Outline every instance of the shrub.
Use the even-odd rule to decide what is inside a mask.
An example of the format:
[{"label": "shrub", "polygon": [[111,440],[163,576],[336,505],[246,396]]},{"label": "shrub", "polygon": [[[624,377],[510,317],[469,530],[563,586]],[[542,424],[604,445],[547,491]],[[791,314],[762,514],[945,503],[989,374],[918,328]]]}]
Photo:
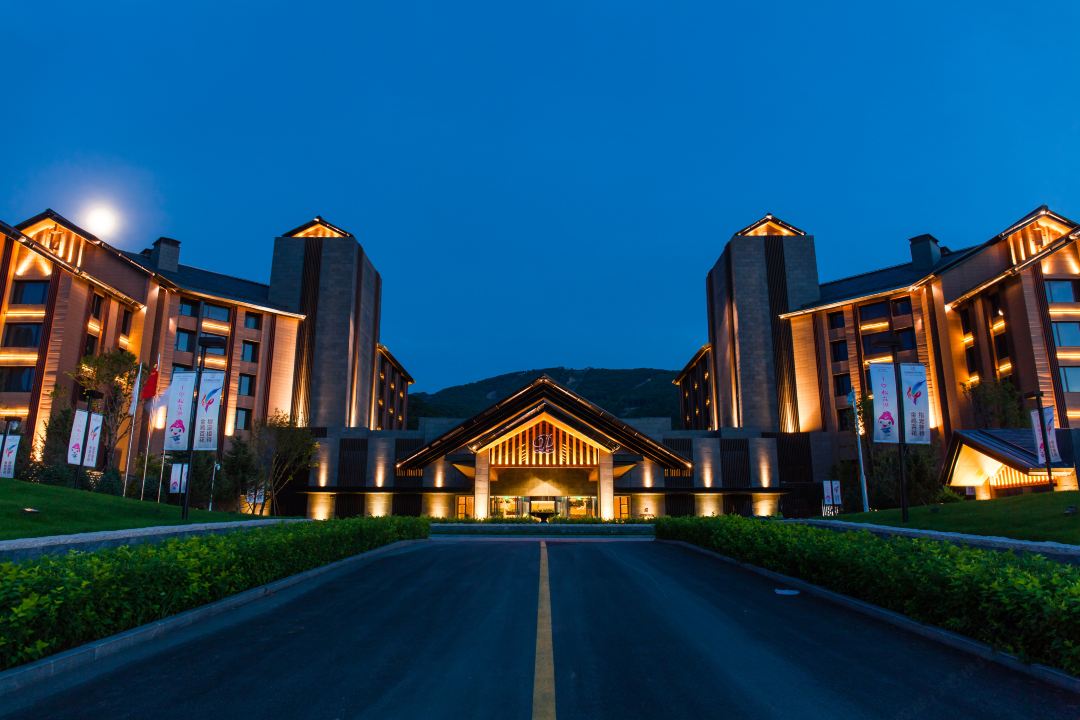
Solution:
[{"label": "shrub", "polygon": [[726,516],[718,518],[660,518],[656,524],[656,538],[688,541],[754,565],[799,578],[989,644],[1026,660],[1055,666],[1074,674],[1080,673],[1080,568],[1052,561],[1037,555],[1015,555],[921,539],[881,538],[866,532],[841,532],[801,525]]},{"label": "shrub", "polygon": [[308,522],[174,540],[162,544],[129,546],[95,552],[46,557],[27,562],[0,564],[0,669],[20,664],[187,610],[266,583],[399,540],[428,537],[428,522],[418,518],[390,517]]},{"label": "shrub", "polygon": [[947,486],[942,488],[937,499],[938,503],[944,504],[962,502],[964,501],[964,497],[950,487]]}]

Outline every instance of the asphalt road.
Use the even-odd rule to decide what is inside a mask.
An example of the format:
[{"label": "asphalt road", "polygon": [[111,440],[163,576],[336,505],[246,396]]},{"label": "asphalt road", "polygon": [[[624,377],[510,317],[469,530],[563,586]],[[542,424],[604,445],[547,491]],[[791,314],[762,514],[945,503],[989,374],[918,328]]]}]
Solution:
[{"label": "asphalt road", "polygon": [[[682,547],[654,541],[547,541],[556,708],[558,718],[911,718],[916,719],[1079,718],[1080,698],[811,597],[777,595],[771,581]],[[334,576],[311,591],[234,611],[157,647],[145,647],[113,661],[88,682],[52,692],[6,717],[39,718],[534,718],[533,689],[538,643],[539,544],[528,540],[435,540],[383,556]]]}]

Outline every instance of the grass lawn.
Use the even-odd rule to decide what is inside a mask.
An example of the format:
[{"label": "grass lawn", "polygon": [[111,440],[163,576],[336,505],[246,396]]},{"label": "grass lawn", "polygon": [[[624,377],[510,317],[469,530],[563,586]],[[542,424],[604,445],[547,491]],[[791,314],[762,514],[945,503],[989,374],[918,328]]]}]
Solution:
[{"label": "grass lawn", "polygon": [[[179,507],[118,497],[62,487],[48,486],[11,479],[0,479],[0,540],[95,531],[182,524]],[[249,515],[194,510],[190,511],[189,522],[218,522],[252,519]],[[23,512],[28,506],[42,511],[34,514]]]},{"label": "grass lawn", "polygon": [[[1080,545],[1080,514],[1065,515],[1067,506],[1080,506],[1080,492],[1070,491],[1021,495],[1002,499],[912,507],[908,527],[983,535],[993,535],[1033,541],[1052,541]],[[899,509],[840,515],[839,520],[897,526],[902,526]]]}]

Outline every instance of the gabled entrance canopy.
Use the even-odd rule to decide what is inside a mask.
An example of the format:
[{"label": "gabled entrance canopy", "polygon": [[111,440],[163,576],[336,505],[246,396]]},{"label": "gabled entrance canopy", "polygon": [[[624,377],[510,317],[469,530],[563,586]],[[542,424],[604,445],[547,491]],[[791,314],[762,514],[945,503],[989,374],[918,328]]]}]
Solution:
[{"label": "gabled entrance canopy", "polygon": [[691,461],[645,435],[582,397],[543,375],[520,390],[459,425],[396,464],[398,472],[419,469],[464,447],[474,453],[491,449],[509,437],[514,437],[539,424],[546,423],[565,432],[585,445],[610,452],[621,450],[645,457],[667,469],[688,470],[693,467]]}]

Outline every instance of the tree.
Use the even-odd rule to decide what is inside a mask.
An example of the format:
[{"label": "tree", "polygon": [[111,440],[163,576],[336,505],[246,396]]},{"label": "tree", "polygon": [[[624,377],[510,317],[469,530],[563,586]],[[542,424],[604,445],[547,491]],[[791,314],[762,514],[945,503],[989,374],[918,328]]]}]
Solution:
[{"label": "tree", "polygon": [[969,383],[962,386],[964,395],[970,403],[973,411],[976,428],[982,429],[991,428],[1023,428],[1030,427],[1030,419],[1023,407],[1023,402],[1019,392],[1009,379],[999,381],[989,380]]},{"label": "tree", "polygon": [[254,496],[262,485],[261,476],[261,469],[258,458],[255,454],[250,443],[242,438],[236,437],[231,440],[228,450],[222,455],[222,466],[221,473],[226,476],[230,485],[236,493],[249,496]]},{"label": "tree", "polygon": [[278,412],[261,422],[257,422],[251,432],[250,445],[259,467],[253,494],[253,502],[249,502],[249,511],[253,514],[262,514],[268,500],[273,514],[279,512],[279,494],[296,475],[312,466],[317,448],[317,444],[308,427],[299,426],[284,413]]},{"label": "tree", "polygon": [[69,375],[85,389],[101,393],[102,397],[94,403],[94,409],[103,415],[102,432],[103,465],[106,469],[112,466],[115,449],[132,428],[128,412],[140,364],[133,354],[123,349],[117,349],[98,355],[91,355],[84,357],[77,369]]}]

